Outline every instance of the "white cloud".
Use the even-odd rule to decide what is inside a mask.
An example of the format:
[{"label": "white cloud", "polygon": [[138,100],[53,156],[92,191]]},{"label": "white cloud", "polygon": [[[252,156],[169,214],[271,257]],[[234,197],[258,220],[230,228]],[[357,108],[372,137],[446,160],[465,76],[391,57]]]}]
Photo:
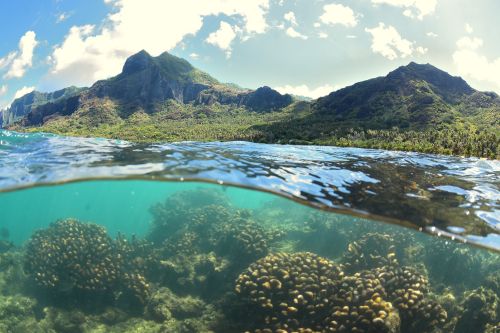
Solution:
[{"label": "white cloud", "polygon": [[321,97],[327,95],[338,88],[327,84],[313,89],[310,88],[305,84],[296,86],[288,85],[277,87],[275,89],[282,94],[286,93],[295,95],[299,96],[303,96],[312,98],[316,98]]},{"label": "white cloud", "polygon": [[189,57],[193,59],[197,59],[199,58],[199,54],[192,52],[194,53],[189,54]]},{"label": "white cloud", "polygon": [[322,25],[318,22],[316,22],[312,25],[316,28],[318,28]]},{"label": "white cloud", "polygon": [[322,23],[331,25],[338,24],[343,25],[347,27],[353,27],[357,25],[357,16],[352,9],[346,6],[339,4],[331,4],[323,6],[324,13],[318,18]]},{"label": "white cloud", "polygon": [[438,0],[371,0],[372,4],[377,5],[382,4],[394,6],[404,8],[403,15],[421,20],[426,16],[434,13]]},{"label": "white cloud", "polygon": [[346,35],[346,38],[351,39],[355,39],[358,37],[355,35]]},{"label": "white cloud", "polygon": [[293,38],[297,38],[304,39],[304,40],[308,39],[308,37],[296,31],[294,28],[290,27],[286,30],[286,34],[291,37]]},{"label": "white cloud", "polygon": [[8,89],[7,85],[4,85],[0,86],[0,96],[1,96],[5,95],[8,90]]},{"label": "white cloud", "polygon": [[466,23],[465,26],[465,31],[469,34],[473,33],[473,31],[474,31],[472,26],[468,23]]},{"label": "white cloud", "polygon": [[25,95],[35,90],[35,87],[31,86],[32,87],[24,86],[23,87],[15,92],[14,99],[16,99]]},{"label": "white cloud", "polygon": [[324,39],[328,38],[328,34],[324,32],[319,32],[318,35],[318,37]]},{"label": "white cloud", "polygon": [[132,54],[144,49],[153,55],[170,50],[178,44],[188,35],[194,35],[202,28],[204,17],[210,16],[225,15],[234,18],[237,24],[242,31],[242,38],[247,38],[256,34],[264,33],[268,27],[265,16],[269,8],[269,0],[254,0],[238,1],[216,0],[207,1],[191,0],[150,0],[146,2],[134,0],[106,0],[115,8],[99,28],[92,26],[73,26],[62,43],[55,48],[51,57],[52,66],[50,79],[62,86],[71,84],[82,85],[88,85],[99,79],[107,78],[120,72],[126,58]]},{"label": "white cloud", "polygon": [[62,13],[57,16],[56,23],[60,23],[68,19],[71,15],[70,13],[63,13],[65,12]]},{"label": "white cloud", "polygon": [[6,79],[15,78],[19,78],[23,77],[27,69],[32,66],[33,52],[38,43],[35,32],[31,31],[27,31],[21,38],[19,42],[19,50],[10,53],[5,57],[0,59],[0,69],[8,67],[8,71],[4,74],[3,78]]},{"label": "white cloud", "polygon": [[2,58],[0,58],[0,70],[6,67],[11,64],[11,63],[16,56],[18,54],[14,51],[15,52],[11,52],[4,57]]},{"label": "white cloud", "polygon": [[428,49],[429,48],[425,48],[421,46],[419,46],[415,48],[415,51],[420,54],[422,55],[427,53]]},{"label": "white cloud", "polygon": [[479,38],[475,37],[472,38],[468,37],[461,37],[456,43],[457,47],[460,49],[466,49],[475,50],[482,46],[483,44],[483,40]]},{"label": "white cloud", "polygon": [[207,43],[214,45],[225,51],[227,59],[231,56],[231,42],[235,39],[236,35],[236,30],[228,23],[224,21],[220,21],[220,25],[218,30],[210,34],[206,40]]},{"label": "white cloud", "polygon": [[433,32],[428,32],[425,34],[429,37],[435,38],[439,36],[435,33]]},{"label": "white cloud", "polygon": [[297,24],[296,18],[294,13],[291,11],[284,14],[284,18],[285,20],[290,22],[291,24],[296,26]]},{"label": "white cloud", "polygon": [[401,37],[398,31],[392,26],[388,26],[386,27],[384,23],[379,23],[378,26],[371,29],[365,28],[365,31],[372,35],[372,41],[371,48],[374,53],[378,53],[391,60],[395,59],[399,57],[404,58],[412,54],[413,50],[413,43]]},{"label": "white cloud", "polygon": [[479,50],[483,44],[483,40],[476,37],[462,37],[456,42],[457,49],[453,54],[453,60],[457,68],[460,75],[469,78],[479,81],[485,85],[485,86],[492,87],[498,92],[500,92],[500,57],[491,60],[479,52]]}]

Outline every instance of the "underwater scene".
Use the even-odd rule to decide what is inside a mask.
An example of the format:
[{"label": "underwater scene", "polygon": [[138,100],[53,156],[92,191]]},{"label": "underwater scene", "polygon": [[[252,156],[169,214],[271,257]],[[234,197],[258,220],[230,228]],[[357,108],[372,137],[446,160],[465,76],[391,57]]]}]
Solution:
[{"label": "underwater scene", "polygon": [[500,328],[500,257],[498,253],[404,227],[318,209],[266,192],[209,183],[135,180],[90,180],[45,186],[37,186],[0,193],[0,332],[100,333],[109,332],[253,332],[257,333],[370,332],[412,333],[439,332],[498,332]]}]

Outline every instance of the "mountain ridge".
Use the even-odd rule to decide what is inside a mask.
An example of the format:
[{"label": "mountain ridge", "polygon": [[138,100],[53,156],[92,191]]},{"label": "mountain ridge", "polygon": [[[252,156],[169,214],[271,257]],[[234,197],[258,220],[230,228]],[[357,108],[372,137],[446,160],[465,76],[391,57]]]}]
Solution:
[{"label": "mountain ridge", "polygon": [[[298,100],[287,94],[283,95],[267,86],[252,90],[220,82],[208,74],[195,68],[187,61],[165,52],[154,58],[143,50],[127,59],[120,74],[107,80],[101,80],[75,94],[28,107],[29,112],[14,124],[7,124],[8,128],[32,131],[41,130],[70,135],[95,135],[141,141],[220,140],[243,140],[267,142],[310,143],[365,146],[459,154],[474,154],[480,156],[497,156],[500,130],[500,98],[496,93],[476,91],[461,77],[453,76],[429,64],[410,63],[395,69],[386,75],[359,82],[311,101]],[[456,142],[462,142],[463,147],[457,146]]]},{"label": "mountain ridge", "polygon": [[[23,114],[17,112],[18,116],[8,119],[4,119],[4,124],[11,125],[20,118],[22,126],[33,126],[42,125],[47,121],[60,116],[68,116],[93,103],[97,99],[113,101],[118,109],[115,114],[120,117],[127,117],[137,111],[144,111],[148,113],[153,113],[162,109],[162,104],[170,100],[174,100],[180,103],[193,103],[209,105],[215,103],[244,106],[256,111],[268,112],[284,107],[292,103],[292,97],[287,94],[283,95],[268,87],[261,87],[255,90],[245,89],[240,89],[233,85],[221,83],[210,75],[192,66],[188,61],[165,52],[155,58],[143,50],[127,58],[121,73],[109,79],[96,81],[90,88],[82,88],[75,93],[67,96],[67,99],[50,99],[43,103],[34,103],[25,107]],[[18,98],[12,105],[19,103]],[[35,94],[51,94],[34,92]],[[21,100],[27,99],[23,96]]]}]

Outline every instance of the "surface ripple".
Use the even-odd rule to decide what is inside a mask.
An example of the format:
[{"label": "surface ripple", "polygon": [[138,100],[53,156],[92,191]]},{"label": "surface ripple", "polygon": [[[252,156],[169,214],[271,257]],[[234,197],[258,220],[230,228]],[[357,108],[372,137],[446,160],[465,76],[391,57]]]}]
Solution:
[{"label": "surface ripple", "polygon": [[362,216],[411,227],[440,236],[444,236],[500,250],[500,161],[370,149],[311,146],[278,145],[241,142],[190,142],[159,144],[135,144],[119,140],[65,137],[42,133],[30,134],[0,131],[0,191],[8,191],[32,186],[90,179],[113,179],[132,178],[180,181],[193,180],[248,187],[275,193],[314,207]]}]

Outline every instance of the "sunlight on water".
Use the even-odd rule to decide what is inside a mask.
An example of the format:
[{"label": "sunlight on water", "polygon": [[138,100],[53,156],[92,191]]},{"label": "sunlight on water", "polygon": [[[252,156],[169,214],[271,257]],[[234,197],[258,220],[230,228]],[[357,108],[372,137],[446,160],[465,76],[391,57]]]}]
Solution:
[{"label": "sunlight on water", "polygon": [[212,143],[187,142],[174,144],[134,144],[123,141],[89,138],[69,138],[48,134],[24,134],[0,130],[0,192],[38,184],[66,182],[91,178],[108,179],[190,180],[241,186],[277,193],[311,206],[413,227],[424,231],[500,250],[498,226],[500,222],[500,161],[489,161],[477,159],[379,150],[313,146],[268,145],[242,142]]}]

